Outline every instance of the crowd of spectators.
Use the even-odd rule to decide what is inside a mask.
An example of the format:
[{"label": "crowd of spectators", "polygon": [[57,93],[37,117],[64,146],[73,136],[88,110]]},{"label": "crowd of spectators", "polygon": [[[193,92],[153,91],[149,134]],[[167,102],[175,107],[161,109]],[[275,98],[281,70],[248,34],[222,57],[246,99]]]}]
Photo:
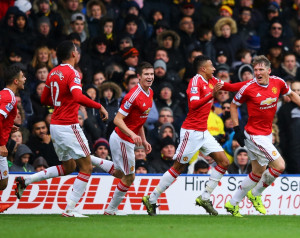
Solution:
[{"label": "crowd of spectators", "polygon": [[[146,137],[154,150],[147,156],[143,147],[136,147],[136,173],[164,173],[173,163],[172,159],[179,141],[179,130],[187,114],[186,89],[190,79],[194,76],[193,61],[196,56],[204,54],[211,58],[216,70],[214,75],[224,81],[233,83],[251,79],[254,75],[251,62],[254,55],[265,54],[272,63],[272,74],[283,78],[300,96],[300,0],[164,0],[9,0],[0,2],[0,89],[4,87],[4,69],[12,64],[20,66],[27,78],[25,89],[18,96],[18,114],[14,123],[20,127],[20,132],[12,133],[7,147],[10,152],[8,159],[11,171],[28,172],[37,171],[60,163],[55,153],[49,132],[49,125],[53,108],[42,105],[40,99],[48,75],[52,68],[59,64],[56,55],[56,46],[64,40],[70,40],[75,43],[80,54],[80,60],[76,66],[82,78],[84,93],[93,100],[101,103],[109,113],[109,120],[102,123],[98,111],[90,108],[80,107],[78,119],[89,142],[91,152],[103,158],[110,159],[109,137],[114,129],[113,119],[125,94],[138,83],[136,68],[139,62],[148,61],[154,65],[155,80],[152,86],[154,93],[153,107],[145,126]],[[234,139],[233,125],[230,116],[230,103],[233,96],[230,92],[219,90],[208,119],[208,129],[223,147],[231,163],[228,172],[242,174],[251,172],[247,150],[240,147]],[[286,173],[300,173],[300,138],[297,130],[300,126],[300,109],[284,96],[278,101],[279,107],[273,128],[274,145],[280,150],[287,164]],[[215,164],[209,157],[196,153],[186,173],[209,173]],[[240,126],[245,126],[248,117],[246,108],[243,104],[239,109]]]}]

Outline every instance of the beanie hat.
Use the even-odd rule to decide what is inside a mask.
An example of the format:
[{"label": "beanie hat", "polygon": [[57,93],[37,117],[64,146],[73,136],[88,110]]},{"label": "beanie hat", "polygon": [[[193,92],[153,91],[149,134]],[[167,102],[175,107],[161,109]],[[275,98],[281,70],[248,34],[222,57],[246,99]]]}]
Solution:
[{"label": "beanie hat", "polygon": [[38,28],[41,24],[45,23],[49,25],[50,27],[51,25],[50,20],[47,16],[43,16],[41,17],[37,20],[37,24]]},{"label": "beanie hat", "polygon": [[18,7],[20,11],[24,12],[25,13],[31,9],[32,8],[32,4],[27,0],[17,0],[14,4],[14,6]]},{"label": "beanie hat", "polygon": [[100,138],[96,140],[93,146],[94,151],[96,151],[99,146],[105,146],[107,150],[111,149],[109,147],[109,143],[106,139],[102,138]]},{"label": "beanie hat", "polygon": [[159,59],[155,61],[154,64],[154,69],[161,67],[162,68],[166,71],[167,71],[167,67],[165,61],[164,61],[160,59]]},{"label": "beanie hat", "polygon": [[169,145],[173,145],[175,148],[175,143],[172,139],[172,138],[168,136],[162,139],[160,145],[161,143],[161,149],[162,149],[167,146]]},{"label": "beanie hat", "polygon": [[220,11],[225,10],[223,11],[227,11],[230,15],[231,17],[233,13],[233,12],[231,8],[230,7],[226,5],[222,5],[219,10]]},{"label": "beanie hat", "polygon": [[123,50],[122,54],[122,58],[124,59],[128,59],[129,57],[138,56],[139,56],[139,52],[136,48],[132,47],[127,47]]},{"label": "beanie hat", "polygon": [[136,160],[135,168],[138,169],[140,167],[144,167],[148,172],[148,163],[144,160]]},{"label": "beanie hat", "polygon": [[81,20],[85,22],[85,18],[84,14],[80,13],[75,13],[73,14],[72,14],[71,18],[71,22],[75,22],[77,20]]}]

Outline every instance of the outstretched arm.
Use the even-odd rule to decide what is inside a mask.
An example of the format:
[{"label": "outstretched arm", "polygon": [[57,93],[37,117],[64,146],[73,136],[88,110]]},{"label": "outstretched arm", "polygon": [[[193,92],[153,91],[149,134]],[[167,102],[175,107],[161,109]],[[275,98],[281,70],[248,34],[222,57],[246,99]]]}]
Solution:
[{"label": "outstretched arm", "polygon": [[288,96],[291,100],[293,102],[299,106],[300,108],[300,96],[296,93],[292,91]]},{"label": "outstretched arm", "polygon": [[76,88],[71,91],[74,101],[80,104],[81,105],[92,108],[100,109],[101,108],[101,104],[94,101],[89,98],[83,94],[82,95],[82,91],[79,89]]},{"label": "outstretched arm", "polygon": [[241,87],[242,87],[247,83],[250,81],[243,81],[245,82],[241,82],[232,84],[225,82],[224,83],[222,89],[223,90],[232,92],[239,91]]}]

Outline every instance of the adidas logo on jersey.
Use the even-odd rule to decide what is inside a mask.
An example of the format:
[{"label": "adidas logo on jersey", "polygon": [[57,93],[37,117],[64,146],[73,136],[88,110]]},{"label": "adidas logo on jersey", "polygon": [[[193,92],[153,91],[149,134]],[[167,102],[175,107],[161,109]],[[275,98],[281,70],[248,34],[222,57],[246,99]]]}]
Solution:
[{"label": "adidas logo on jersey", "polygon": [[146,106],[145,102],[143,105],[144,106]]},{"label": "adidas logo on jersey", "polygon": [[260,97],[261,96],[259,92],[256,96],[256,97]]}]

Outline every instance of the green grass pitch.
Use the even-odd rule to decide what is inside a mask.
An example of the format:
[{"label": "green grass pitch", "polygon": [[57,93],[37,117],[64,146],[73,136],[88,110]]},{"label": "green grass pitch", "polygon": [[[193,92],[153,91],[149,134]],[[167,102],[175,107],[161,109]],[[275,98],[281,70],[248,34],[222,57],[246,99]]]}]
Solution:
[{"label": "green grass pitch", "polygon": [[291,238],[300,238],[300,216],[244,216],[244,218],[235,218],[229,215],[228,216],[222,215],[215,217],[204,215],[160,215],[153,217],[145,215],[114,216],[92,215],[88,218],[66,218],[59,215],[12,215],[0,214],[0,237],[15,238],[33,238],[37,237],[42,238],[60,238],[95,237],[120,238],[124,237],[133,238],[137,237],[140,238],[166,238],[170,237],[174,238],[181,237],[188,238],[192,237],[213,238],[217,237],[224,238],[228,237],[232,238],[236,237],[241,238],[245,237],[250,238],[274,238],[278,237]]}]

